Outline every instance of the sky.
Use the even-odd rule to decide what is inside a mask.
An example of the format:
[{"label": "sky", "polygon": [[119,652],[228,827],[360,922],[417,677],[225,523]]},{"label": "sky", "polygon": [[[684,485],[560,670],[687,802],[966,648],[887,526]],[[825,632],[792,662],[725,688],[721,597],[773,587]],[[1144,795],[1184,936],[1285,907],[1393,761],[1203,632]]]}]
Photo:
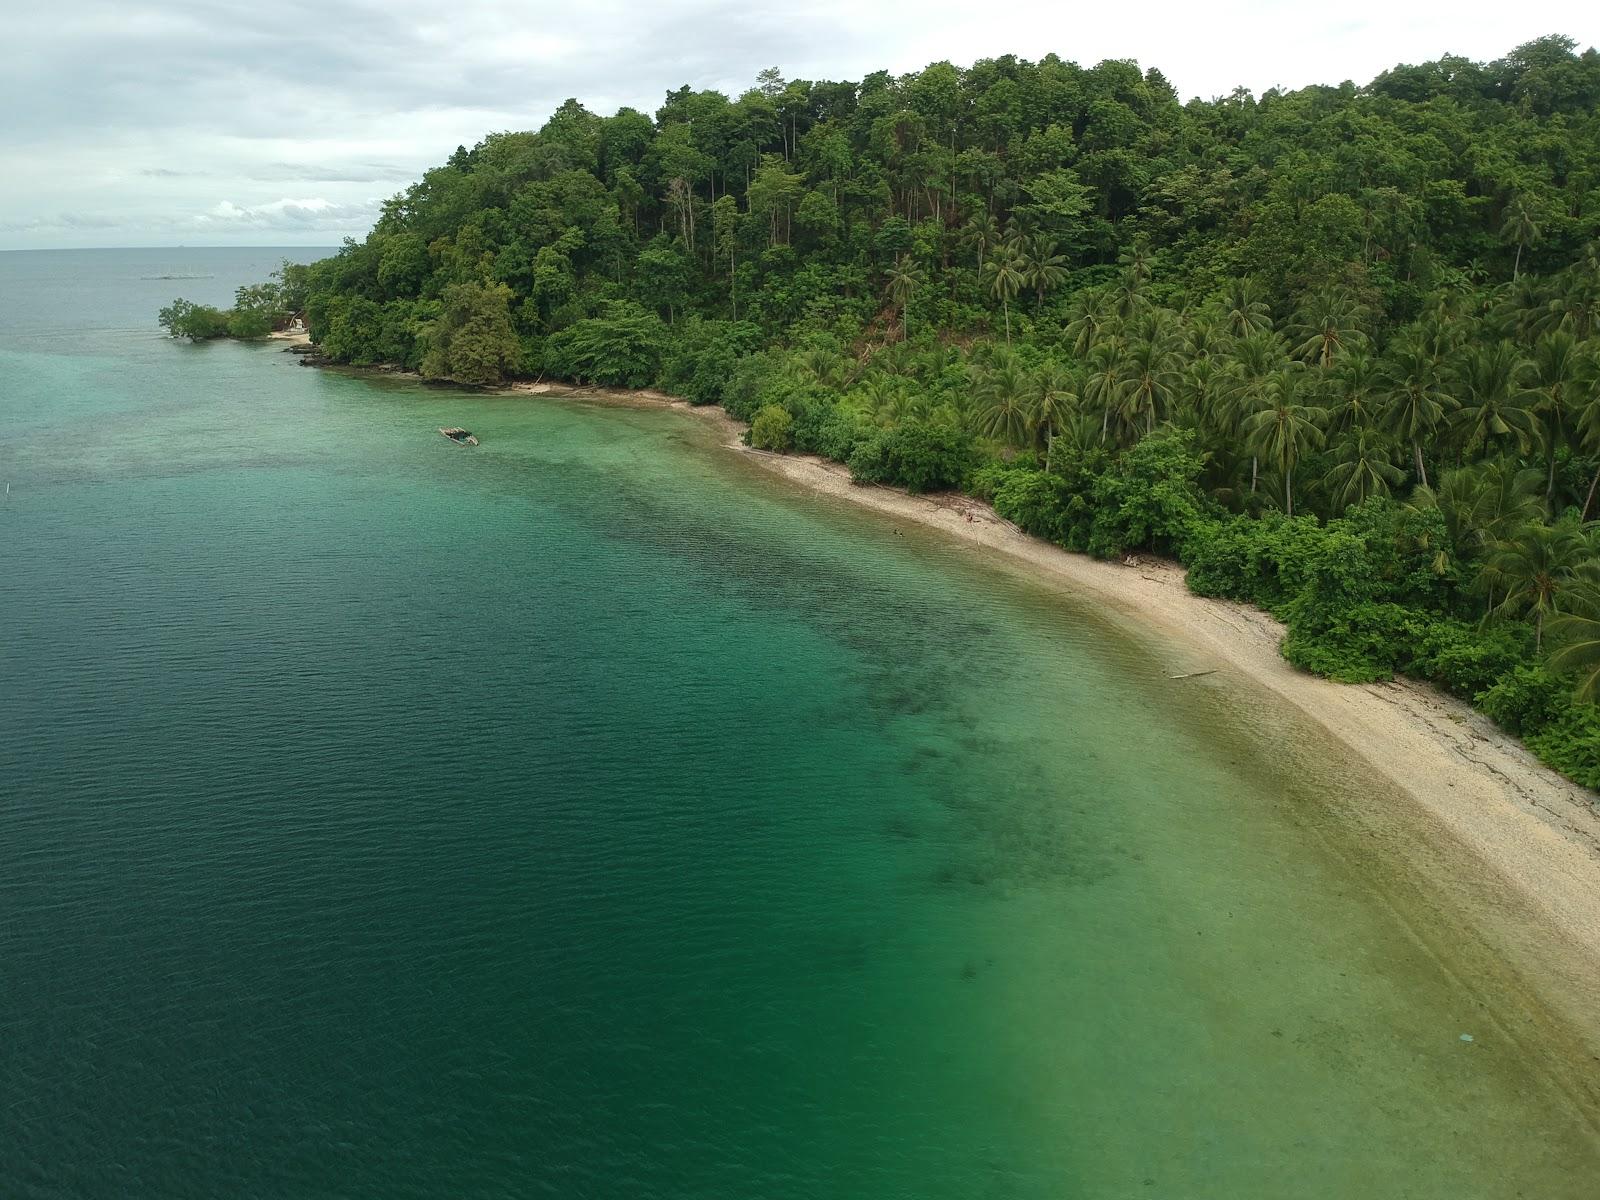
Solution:
[{"label": "sky", "polygon": [[329,245],[368,230],[379,205],[455,149],[495,130],[535,128],[568,96],[606,115],[625,104],[652,114],[667,90],[684,84],[739,94],[769,65],[791,78],[856,80],[878,68],[904,73],[944,59],[960,65],[1010,52],[1034,60],[1050,52],[1086,64],[1126,57],[1160,69],[1184,97],[1368,79],[1395,63],[1427,61],[1447,52],[1486,61],[1545,33],[1566,33],[1585,47],[1600,43],[1600,4],[1590,0],[1454,0],[1348,0],[1325,9],[1299,0],[1142,0],[1137,4],[1079,4],[1066,0],[1011,0],[998,4],[933,0],[822,0],[776,5],[726,0],[564,0],[281,0],[276,1],[0,0],[0,249],[100,246]]}]

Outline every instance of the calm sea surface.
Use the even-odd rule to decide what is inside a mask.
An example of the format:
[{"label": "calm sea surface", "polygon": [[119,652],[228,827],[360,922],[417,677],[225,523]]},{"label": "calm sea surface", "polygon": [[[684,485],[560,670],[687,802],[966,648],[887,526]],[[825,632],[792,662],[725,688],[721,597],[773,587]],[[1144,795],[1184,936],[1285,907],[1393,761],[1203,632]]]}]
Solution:
[{"label": "calm sea surface", "polygon": [[[154,310],[176,295],[219,302],[275,265],[280,251],[0,253],[0,506],[0,1197],[105,1197],[1240,1198],[1595,1198],[1600,1165],[1594,1130],[1536,1053],[1535,1015],[1453,956],[1438,914],[1383,883],[1378,851],[1350,844],[1329,803],[1353,777],[1333,757],[1291,752],[1218,683],[1164,684],[1167,662],[1077,604],[982,565],[969,552],[758,476],[677,414],[470,395],[304,369],[275,345],[181,345],[158,337]],[[484,445],[460,450],[434,432],[441,423],[472,427]]]}]

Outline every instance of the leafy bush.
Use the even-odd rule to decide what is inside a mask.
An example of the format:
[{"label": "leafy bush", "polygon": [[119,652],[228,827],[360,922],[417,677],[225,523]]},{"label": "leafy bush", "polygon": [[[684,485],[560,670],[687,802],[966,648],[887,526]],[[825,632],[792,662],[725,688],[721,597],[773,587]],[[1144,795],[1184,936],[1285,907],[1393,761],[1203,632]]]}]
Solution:
[{"label": "leafy bush", "polygon": [[197,304],[183,299],[179,299],[159,311],[157,323],[167,330],[170,336],[187,338],[192,341],[206,340],[229,336],[229,314],[216,308]]},{"label": "leafy bush", "polygon": [[616,387],[641,388],[656,382],[668,341],[667,327],[656,315],[627,300],[608,303],[603,315],[582,320],[547,337],[544,352],[547,369],[561,377]]},{"label": "leafy bush", "polygon": [[787,409],[776,405],[767,405],[760,410],[751,424],[748,435],[749,444],[756,449],[785,453],[793,447],[794,419]]},{"label": "leafy bush", "polygon": [[1531,634],[1524,623],[1511,623],[1486,627],[1448,617],[1429,617],[1418,613],[1420,632],[1411,648],[1411,657],[1404,670],[1430,680],[1456,695],[1471,701],[1519,665],[1531,659],[1533,650]]},{"label": "leafy bush", "polygon": [[914,494],[955,489],[961,485],[974,465],[975,455],[970,436],[950,426],[913,423],[882,431],[855,447],[848,464],[854,478],[863,482],[902,486]]},{"label": "leafy bush", "polygon": [[763,337],[759,327],[748,322],[724,322],[695,318],[676,327],[662,366],[660,380],[662,388],[697,405],[722,403],[727,383],[735,376],[740,363],[761,348]]},{"label": "leafy bush", "polygon": [[1194,433],[1170,428],[1143,439],[1119,458],[1111,469],[1098,477],[1090,494],[1094,515],[1087,549],[1099,557],[1112,557],[1127,549],[1142,548],[1165,554],[1180,553],[1189,535],[1209,509],[1198,484],[1204,462],[1194,448]]}]

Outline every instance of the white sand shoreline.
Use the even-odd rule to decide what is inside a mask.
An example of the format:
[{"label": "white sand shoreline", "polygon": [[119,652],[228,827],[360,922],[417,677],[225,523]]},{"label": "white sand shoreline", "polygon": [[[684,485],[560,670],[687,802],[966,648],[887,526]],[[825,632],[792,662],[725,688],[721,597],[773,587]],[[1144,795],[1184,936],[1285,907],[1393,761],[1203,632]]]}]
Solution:
[{"label": "white sand shoreline", "polygon": [[1186,651],[1181,670],[1228,672],[1278,696],[1342,744],[1354,757],[1415,801],[1418,831],[1455,843],[1490,873],[1473,880],[1478,915],[1492,915],[1509,899],[1520,912],[1504,912],[1503,935],[1519,940],[1531,917],[1560,940],[1561,951],[1521,965],[1557,971],[1586,1040],[1600,1038],[1600,798],[1539,763],[1522,745],[1467,705],[1414,680],[1348,686],[1312,676],[1291,666],[1278,651],[1283,628],[1267,614],[1241,604],[1203,598],[1188,592],[1180,565],[1146,559],[1131,567],[1072,553],[1021,532],[986,505],[966,497],[915,497],[893,489],[854,484],[843,466],[813,457],[768,454],[748,449],[739,439],[744,427],[718,408],[696,407],[657,392],[522,384],[511,391],[682,409],[713,426],[723,442],[762,467],[809,489],[941,532],[1021,565],[1031,575],[1088,596],[1127,618],[1165,634]]}]

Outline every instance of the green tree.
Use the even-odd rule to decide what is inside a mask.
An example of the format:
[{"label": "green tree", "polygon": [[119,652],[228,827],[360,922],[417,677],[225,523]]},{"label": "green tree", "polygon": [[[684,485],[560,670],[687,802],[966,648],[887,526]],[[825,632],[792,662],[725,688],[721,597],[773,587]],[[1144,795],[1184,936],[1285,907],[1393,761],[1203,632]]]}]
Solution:
[{"label": "green tree", "polygon": [[1293,483],[1295,466],[1306,453],[1321,446],[1325,440],[1320,424],[1324,414],[1320,408],[1304,402],[1305,381],[1301,372],[1286,367],[1274,373],[1267,382],[1264,407],[1246,420],[1244,428],[1253,451],[1274,464],[1278,469],[1284,488],[1285,514],[1294,516]]},{"label": "green tree", "polygon": [[1033,414],[1033,385],[1026,372],[1013,355],[1005,354],[1000,357],[994,366],[978,375],[974,384],[974,391],[980,405],[980,428],[983,433],[1008,445],[1019,446],[1026,443]]},{"label": "green tree", "polygon": [[1399,338],[1390,348],[1382,365],[1382,377],[1389,390],[1384,409],[1384,428],[1402,442],[1411,445],[1418,480],[1424,487],[1429,483],[1422,449],[1424,442],[1431,442],[1447,416],[1459,403],[1446,387],[1440,363],[1422,336],[1414,333]]},{"label": "green tree", "polygon": [[1525,525],[1504,542],[1487,558],[1481,580],[1503,596],[1494,611],[1533,620],[1536,648],[1542,648],[1544,624],[1547,617],[1560,612],[1570,593],[1595,582],[1595,555],[1580,526],[1575,521],[1564,520],[1550,526],[1536,521]]},{"label": "green tree", "polygon": [[1471,457],[1486,449],[1526,450],[1536,439],[1535,419],[1530,406],[1532,396],[1526,385],[1527,365],[1510,342],[1500,341],[1487,346],[1474,346],[1466,355],[1459,376],[1461,404],[1450,420],[1464,457]]},{"label": "green tree", "polygon": [[512,290],[504,284],[465,283],[448,286],[441,297],[440,314],[425,334],[428,347],[422,359],[422,374],[432,378],[449,378],[463,383],[485,385],[498,383],[518,365],[522,350],[511,321],[509,306]]},{"label": "green tree", "polygon": [[1520,277],[1520,261],[1524,249],[1537,241],[1541,231],[1525,198],[1519,195],[1513,198],[1507,208],[1500,232],[1503,241],[1516,246],[1513,274],[1513,283]]},{"label": "green tree", "polygon": [[888,274],[887,291],[891,302],[899,307],[901,312],[902,340],[909,338],[909,307],[912,298],[925,281],[925,273],[906,255],[902,255]]},{"label": "green tree", "polygon": [[994,254],[986,261],[982,272],[992,296],[1001,302],[1004,314],[1007,346],[1012,341],[1009,319],[1009,305],[1025,282],[1024,267],[1019,253],[1014,243],[1006,242],[996,247]]}]

